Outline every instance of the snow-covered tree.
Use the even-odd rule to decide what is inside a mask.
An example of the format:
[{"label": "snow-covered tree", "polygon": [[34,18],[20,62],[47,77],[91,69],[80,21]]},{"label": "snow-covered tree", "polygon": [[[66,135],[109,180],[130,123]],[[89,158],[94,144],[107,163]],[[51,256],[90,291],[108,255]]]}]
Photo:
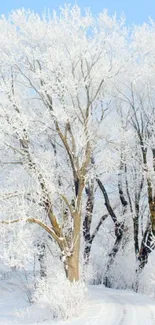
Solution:
[{"label": "snow-covered tree", "polygon": [[[9,18],[1,17],[0,22],[0,53],[0,145],[1,155],[0,166],[1,188],[0,200],[1,212],[1,257],[13,267],[32,260],[36,253],[40,264],[41,279],[47,276],[50,260],[49,255],[55,253],[52,261],[64,268],[66,277],[72,282],[79,280],[83,269],[87,272],[89,266],[95,269],[100,268],[98,273],[92,280],[112,286],[116,276],[125,266],[124,261],[131,258],[132,280],[136,272],[143,269],[154,246],[155,222],[155,208],[154,181],[155,165],[154,70],[154,42],[155,29],[153,23],[128,30],[124,24],[124,19],[117,20],[115,16],[109,17],[106,11],[94,18],[88,10],[83,16],[78,6],[70,7],[66,6],[58,16],[55,12],[50,16],[40,16],[29,11],[19,10],[10,14]],[[123,282],[129,281],[124,270]]]},{"label": "snow-covered tree", "polygon": [[[1,125],[1,137],[2,167],[6,161],[10,164],[5,173],[9,183],[10,191],[6,188],[7,195],[15,195],[16,191],[24,193],[23,210],[19,199],[19,204],[13,209],[13,201],[9,202],[6,210],[2,215],[3,223],[17,223],[21,220],[41,226],[58,245],[66,274],[70,281],[79,280],[79,261],[83,206],[86,204],[85,188],[87,188],[90,181],[94,179],[92,163],[95,148],[102,145],[102,136],[104,139],[104,113],[107,101],[115,79],[124,72],[126,64],[129,59],[126,49],[126,30],[123,24],[123,19],[117,22],[116,17],[109,17],[105,11],[96,19],[88,12],[82,17],[79,7],[63,8],[59,17],[55,13],[50,17],[41,19],[37,14],[20,10],[12,13],[8,19],[1,17],[0,28],[3,33],[0,43],[1,54],[0,63],[0,71],[1,101],[0,105]],[[101,146],[101,155],[105,155]],[[20,177],[15,179],[20,172]]]}]

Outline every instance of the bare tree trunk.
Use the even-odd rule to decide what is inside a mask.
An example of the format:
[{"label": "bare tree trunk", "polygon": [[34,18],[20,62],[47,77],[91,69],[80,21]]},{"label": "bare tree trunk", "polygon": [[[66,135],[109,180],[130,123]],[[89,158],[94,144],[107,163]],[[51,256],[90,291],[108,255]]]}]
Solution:
[{"label": "bare tree trunk", "polygon": [[139,229],[139,217],[136,215],[133,219],[134,236],[134,247],[135,253],[136,259],[139,253],[139,243],[138,239]]},{"label": "bare tree trunk", "polygon": [[[135,193],[135,214],[133,218],[134,237],[134,245],[136,260],[139,253],[139,226],[140,210],[140,200],[141,194],[143,187],[144,182],[144,178],[142,175],[142,178],[139,188],[138,192]],[[132,213],[134,212],[132,211],[131,211]]]},{"label": "bare tree trunk", "polygon": [[47,275],[47,263],[46,248],[45,242],[41,242],[40,244],[39,241],[37,245],[38,247],[38,259],[40,266],[40,278],[42,279],[46,277]]},{"label": "bare tree trunk", "polygon": [[84,251],[85,265],[88,265],[89,263],[90,254],[92,246],[93,241],[96,236],[96,235],[98,232],[105,219],[108,217],[108,214],[106,214],[101,217],[99,222],[96,227],[94,231],[90,236],[89,234],[89,240],[86,242]]},{"label": "bare tree trunk", "polygon": [[80,216],[77,212],[74,222],[73,240],[72,243],[73,247],[69,251],[69,252],[68,256],[65,257],[64,264],[66,275],[67,277],[71,282],[78,281],[80,277],[79,270],[79,263],[80,245],[80,236],[81,218],[81,214]]},{"label": "bare tree trunk", "polygon": [[[104,284],[108,287],[112,286],[111,285],[108,276],[109,271],[115,260],[116,255],[120,249],[123,236],[124,232],[124,221],[120,222],[118,222],[117,217],[115,213],[113,208],[111,206],[109,198],[105,188],[102,183],[98,178],[97,182],[103,194],[105,200],[105,204],[108,211],[114,223],[115,229],[115,237],[116,237],[114,245],[109,255],[109,257],[107,265],[104,280]],[[122,180],[123,172],[125,173],[126,172],[124,163],[123,162],[123,151],[121,154],[120,169],[120,171],[118,175],[118,186],[119,196],[123,209],[123,216],[125,216],[127,211],[128,203],[125,197],[123,189],[123,182]]]},{"label": "bare tree trunk", "polygon": [[[109,255],[109,259],[108,261],[104,279],[104,281],[103,281],[106,286],[110,286],[110,282],[108,279],[108,274],[111,267],[114,262],[116,255],[121,245],[122,237],[123,239],[124,227],[124,220],[123,222],[119,222],[117,221],[117,217],[115,213],[113,208],[111,206],[109,198],[105,188],[102,183],[98,178],[97,181],[97,182],[103,194],[105,200],[105,204],[108,211],[114,223],[115,229],[115,235],[116,239],[113,247]],[[123,206],[123,210],[125,214],[127,207],[128,204],[124,197],[121,180],[119,178],[118,189],[119,187],[120,200]]]},{"label": "bare tree trunk", "polygon": [[121,223],[117,223],[115,230],[115,234],[116,238],[114,245],[109,255],[109,257],[108,261],[104,278],[103,282],[106,286],[107,287],[111,287],[111,284],[109,279],[108,274],[115,260],[116,255],[118,252],[120,248],[124,232],[124,224],[123,222]]},{"label": "bare tree trunk", "polygon": [[85,217],[83,223],[83,234],[85,242],[84,255],[84,263],[87,265],[89,262],[91,247],[92,244],[90,231],[92,220],[92,216],[94,204],[94,184],[92,181],[92,183],[87,185],[86,189],[87,199],[86,208],[86,212]]},{"label": "bare tree trunk", "polygon": [[[149,218],[144,235],[142,240],[138,258],[139,262],[138,272],[139,272],[143,269],[146,264],[148,260],[148,257],[150,253],[154,248],[155,250],[155,244],[153,239],[153,235],[155,235],[155,196],[153,192],[153,187],[152,182],[147,174],[146,173],[147,189],[148,196],[149,214]],[[142,154],[143,158],[144,169],[148,174],[147,159],[147,150],[144,149],[143,141],[142,140],[141,145]],[[154,164],[155,158],[155,150],[152,150],[153,156],[153,166],[155,172],[155,162]]]},{"label": "bare tree trunk", "polygon": [[79,281],[79,257],[78,255],[80,254],[74,254],[71,256],[66,258],[65,264],[65,268],[66,274],[67,277],[70,282]]},{"label": "bare tree trunk", "polygon": [[148,259],[148,257],[151,251],[155,248],[155,244],[153,240],[153,235],[151,230],[151,226],[150,222],[149,222],[144,233],[143,239],[142,240],[140,249],[138,258],[139,262],[139,265],[138,270],[141,271],[147,263]]}]

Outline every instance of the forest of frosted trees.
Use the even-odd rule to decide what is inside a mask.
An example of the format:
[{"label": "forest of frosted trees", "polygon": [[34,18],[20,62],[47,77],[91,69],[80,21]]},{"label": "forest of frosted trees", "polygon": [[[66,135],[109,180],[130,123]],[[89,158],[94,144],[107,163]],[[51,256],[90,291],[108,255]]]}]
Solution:
[{"label": "forest of frosted trees", "polygon": [[94,18],[89,10],[82,16],[79,7],[63,8],[58,16],[55,12],[51,15],[41,17],[33,12],[22,10],[15,11],[7,18],[2,16],[0,20],[0,205],[0,245],[1,273],[8,271],[32,274],[30,299],[39,300],[43,292],[48,295],[49,304],[52,303],[53,289],[60,293],[63,288],[75,303],[74,308],[84,299],[86,284],[103,284],[108,287],[127,289],[147,293],[155,290],[151,280],[155,275],[154,271],[155,225],[155,41],[155,24],[151,19],[149,24],[127,28],[123,17],[119,19],[115,16],[109,16],[106,10]]}]

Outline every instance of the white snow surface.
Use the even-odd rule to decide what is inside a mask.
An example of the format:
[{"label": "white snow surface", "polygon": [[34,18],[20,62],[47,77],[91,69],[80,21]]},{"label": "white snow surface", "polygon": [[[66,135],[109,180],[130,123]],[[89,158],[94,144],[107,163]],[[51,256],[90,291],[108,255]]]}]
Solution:
[{"label": "white snow surface", "polygon": [[0,325],[73,325],[137,325],[155,325],[155,301],[147,296],[141,294],[137,294],[131,291],[108,289],[103,286],[90,286],[88,290],[89,296],[88,302],[84,311],[79,317],[71,320],[63,321],[55,321],[50,319],[50,313],[46,310],[37,306],[36,304],[30,304],[26,301],[26,297],[24,291],[22,292],[20,288],[17,289],[14,284],[5,285],[5,281],[0,281],[0,288],[1,292],[0,297]]}]

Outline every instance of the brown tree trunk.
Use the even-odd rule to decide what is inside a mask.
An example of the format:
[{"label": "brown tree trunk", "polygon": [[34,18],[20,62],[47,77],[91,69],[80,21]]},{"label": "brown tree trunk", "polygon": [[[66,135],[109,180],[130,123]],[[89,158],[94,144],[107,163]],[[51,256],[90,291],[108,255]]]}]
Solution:
[{"label": "brown tree trunk", "polygon": [[80,254],[75,254],[75,256],[73,252],[73,255],[70,256],[66,258],[65,264],[65,268],[66,274],[67,277],[70,282],[79,281],[79,260],[78,255]]},{"label": "brown tree trunk", "polygon": [[65,263],[64,263],[66,275],[67,277],[71,282],[78,281],[80,276],[79,273],[79,263],[80,245],[80,238],[81,220],[81,212],[75,212],[73,217],[73,221],[74,225],[71,244],[73,246],[70,250],[69,256],[66,256]]}]

